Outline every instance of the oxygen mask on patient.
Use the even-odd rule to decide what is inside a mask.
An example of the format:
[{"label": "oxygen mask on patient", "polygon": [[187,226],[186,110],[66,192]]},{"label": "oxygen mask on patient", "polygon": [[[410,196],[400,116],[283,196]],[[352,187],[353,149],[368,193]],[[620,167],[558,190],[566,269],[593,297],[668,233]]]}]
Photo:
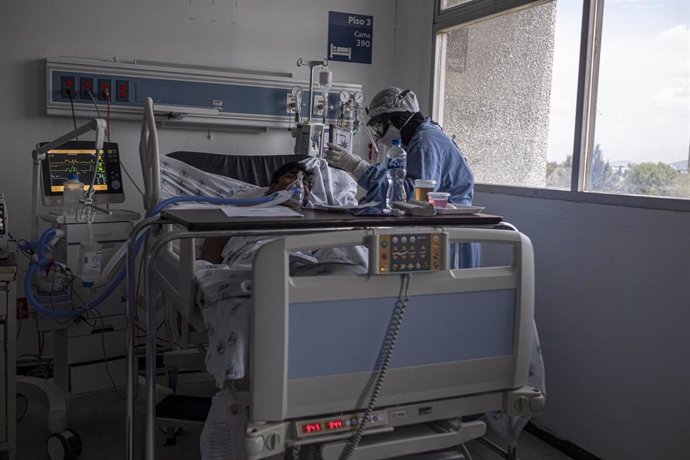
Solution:
[{"label": "oxygen mask on patient", "polygon": [[298,209],[304,205],[306,196],[304,185],[304,176],[303,172],[299,171],[294,181],[293,181],[284,189],[290,193],[290,199],[285,203],[291,207]]}]

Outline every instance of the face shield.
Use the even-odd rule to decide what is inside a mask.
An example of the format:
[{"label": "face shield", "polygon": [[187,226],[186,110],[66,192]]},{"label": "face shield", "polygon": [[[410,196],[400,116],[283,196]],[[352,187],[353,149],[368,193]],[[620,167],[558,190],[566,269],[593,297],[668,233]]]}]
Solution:
[{"label": "face shield", "polygon": [[388,129],[389,125],[387,120],[385,120],[381,117],[376,117],[375,119],[371,119],[367,124],[367,126],[373,136],[375,140],[377,140],[383,137]]},{"label": "face shield", "polygon": [[[405,90],[395,87],[391,87],[382,90],[373,97],[366,111],[370,118],[367,124],[368,131],[371,138],[379,153],[381,153],[381,147],[387,147],[388,142],[382,140],[393,137],[400,136],[399,130],[395,133],[391,133],[389,120],[390,114],[398,112],[409,112],[413,114],[419,112],[419,106],[415,93],[409,90]],[[403,126],[407,124],[411,118],[410,116]]]}]

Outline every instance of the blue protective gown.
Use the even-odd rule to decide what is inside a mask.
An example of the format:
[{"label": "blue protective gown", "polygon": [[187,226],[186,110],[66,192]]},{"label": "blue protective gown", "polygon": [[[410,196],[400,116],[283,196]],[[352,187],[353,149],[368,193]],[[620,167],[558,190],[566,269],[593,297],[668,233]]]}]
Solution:
[{"label": "blue protective gown", "polygon": [[[404,146],[407,153],[407,171],[405,186],[408,197],[414,193],[414,180],[419,179],[434,179],[437,183],[434,191],[446,192],[450,193],[450,202],[463,205],[471,205],[474,191],[474,177],[471,169],[456,143],[437,124],[428,118],[420,124],[408,145]],[[375,201],[385,202],[388,185],[386,178],[386,167],[380,164],[376,164],[369,167],[359,179],[358,184],[368,191],[363,202]],[[480,248],[478,244],[462,244],[460,266],[465,268],[480,266]]]}]

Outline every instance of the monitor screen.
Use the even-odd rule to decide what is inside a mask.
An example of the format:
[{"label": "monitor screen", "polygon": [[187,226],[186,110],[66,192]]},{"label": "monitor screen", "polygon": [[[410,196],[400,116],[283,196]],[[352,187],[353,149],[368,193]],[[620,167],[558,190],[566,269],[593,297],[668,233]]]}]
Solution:
[{"label": "monitor screen", "polygon": [[0,236],[2,236],[6,234],[6,226],[5,215],[4,202],[0,200]]},{"label": "monitor screen", "polygon": [[62,204],[63,183],[68,180],[68,174],[77,173],[86,191],[95,176],[93,201],[97,203],[106,204],[124,202],[124,195],[118,147],[116,143],[104,143],[100,161],[96,164],[97,156],[94,141],[71,141],[47,152],[46,157],[42,163],[43,193],[43,201],[45,206],[54,206]]}]

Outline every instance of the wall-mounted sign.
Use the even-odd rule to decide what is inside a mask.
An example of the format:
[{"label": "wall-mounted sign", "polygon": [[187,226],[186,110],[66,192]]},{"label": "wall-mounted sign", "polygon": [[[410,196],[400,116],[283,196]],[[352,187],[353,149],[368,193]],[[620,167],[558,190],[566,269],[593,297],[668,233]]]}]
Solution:
[{"label": "wall-mounted sign", "polygon": [[373,16],[370,16],[330,11],[329,14],[329,25],[327,59],[334,61],[354,62],[359,63],[371,64],[372,60],[373,30]]}]

